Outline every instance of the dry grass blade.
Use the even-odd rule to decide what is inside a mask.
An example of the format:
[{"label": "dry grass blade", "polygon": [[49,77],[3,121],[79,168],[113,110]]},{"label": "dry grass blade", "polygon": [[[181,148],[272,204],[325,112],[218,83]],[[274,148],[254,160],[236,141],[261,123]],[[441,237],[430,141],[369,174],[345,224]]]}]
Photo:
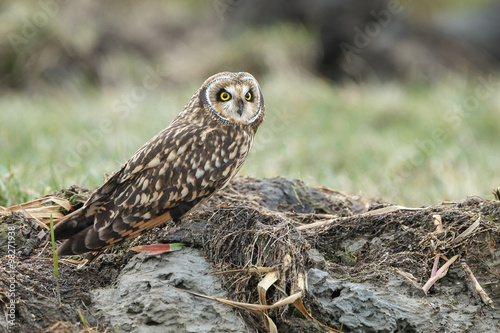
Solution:
[{"label": "dry grass blade", "polygon": [[433,215],[433,224],[434,224],[436,228],[435,232],[438,233],[442,233],[443,231],[442,219],[440,215]]},{"label": "dry grass blade", "polygon": [[204,295],[181,289],[179,289],[194,295],[200,297],[217,301],[221,303],[242,309],[251,311],[258,314],[262,315],[265,319],[266,325],[270,333],[278,333],[276,326],[270,317],[266,314],[267,310],[279,307],[290,304],[294,304],[294,302],[302,296],[302,292],[298,292],[279,301],[271,305],[254,304],[248,303],[238,302],[220,298]]},{"label": "dry grass blade", "polygon": [[32,219],[44,229],[49,229],[48,226],[52,214],[55,223],[65,215],[61,212],[61,208],[69,212],[72,208],[71,204],[68,200],[52,196],[48,197],[45,197],[25,203],[5,208],[4,207],[0,208],[0,214],[4,215],[13,212],[21,212]]},{"label": "dry grass blade", "polygon": [[25,209],[20,205],[18,205],[19,209],[28,217],[32,219],[37,224],[42,228],[48,230],[49,228],[49,226],[41,221],[36,217],[37,214],[36,213],[32,211],[35,215],[36,216],[33,215]]},{"label": "dry grass blade", "polygon": [[420,289],[421,289],[421,287],[414,276],[410,273],[397,269],[394,271],[403,277],[411,283],[415,288]]},{"label": "dry grass blade", "polygon": [[346,218],[344,216],[343,218],[339,218],[321,221],[299,226],[296,229],[299,231],[301,231],[314,228],[323,226],[328,225],[335,222]]},{"label": "dry grass blade", "polygon": [[52,196],[48,198],[46,202],[52,201],[53,202],[62,207],[67,211],[71,211],[73,208],[71,203],[66,199],[65,199]]},{"label": "dry grass blade", "polygon": [[366,216],[370,216],[384,214],[400,211],[402,210],[407,211],[416,211],[423,210],[427,209],[427,207],[421,208],[415,208],[396,205],[395,205],[393,206],[389,206],[374,210],[361,214],[360,215]]},{"label": "dry grass blade", "polygon": [[302,296],[302,292],[298,292],[279,301],[273,304],[269,305],[254,304],[234,301],[201,294],[182,289],[178,289],[187,292],[196,296],[217,301],[224,304],[262,314],[264,310],[268,310],[272,309],[289,304],[293,304],[296,300]]},{"label": "dry grass blade", "polygon": [[268,273],[276,270],[276,268],[274,267],[248,267],[250,268],[240,269],[228,270],[211,273],[214,275],[224,274],[237,273],[258,273],[256,274]]},{"label": "dry grass blade", "polygon": [[460,242],[460,241],[464,239],[471,234],[478,228],[480,224],[481,216],[479,216],[473,224],[458,236],[454,239],[451,242],[451,244]]},{"label": "dry grass blade", "polygon": [[[266,300],[266,295],[267,291],[278,279],[279,272],[278,271],[274,271],[269,273],[258,283],[257,288],[259,295],[259,300],[261,305],[267,305]],[[263,312],[267,315],[268,315],[267,310],[263,310]]]},{"label": "dry grass blade", "polygon": [[[266,295],[267,291],[278,279],[278,275],[279,275],[278,271],[273,271],[269,273],[258,283],[257,288],[259,295],[259,300],[261,305],[267,305],[266,299]],[[268,312],[267,309],[264,309],[263,312],[265,314],[264,318],[266,326],[267,329],[271,331],[271,320],[268,316]]]},{"label": "dry grass blade", "polygon": [[[399,211],[403,210],[408,211],[416,211],[428,209],[428,207],[422,208],[414,208],[402,206],[395,205],[391,206],[385,207],[356,215],[359,217],[364,216],[372,216],[385,214]],[[298,226],[296,229],[300,231],[323,226],[328,225],[335,222],[351,218],[351,216],[347,216],[349,217],[344,217],[326,220],[308,224],[306,225]]]},{"label": "dry grass blade", "polygon": [[[250,311],[262,315],[264,319],[266,327],[270,333],[278,333],[277,328],[274,322],[268,315],[268,310],[271,309],[291,304],[297,308],[304,316],[306,318],[315,322],[328,332],[341,333],[340,331],[331,328],[321,323],[309,314],[302,301],[303,289],[271,305],[267,305],[266,300],[266,295],[267,291],[279,278],[279,271],[272,271],[263,278],[257,286],[259,294],[259,299],[261,304],[255,304],[239,302],[204,295],[185,290],[183,290],[193,295],[217,301],[231,306]],[[304,276],[301,274],[298,282],[299,288],[304,288],[305,286]]]},{"label": "dry grass blade", "polygon": [[81,264],[82,260],[72,259],[62,259],[58,261],[60,262],[58,263],[67,263],[65,264],[69,263],[72,264],[77,265]]},{"label": "dry grass blade", "polygon": [[[302,297],[296,300],[293,304],[297,310],[299,310],[302,314],[306,318],[316,323],[325,330],[329,332],[336,333],[342,333],[342,332],[325,325],[320,322],[311,315],[307,310],[304,305],[302,301]],[[298,277],[297,284],[297,288],[303,292],[305,289],[307,284],[306,281],[306,275],[300,272]]]},{"label": "dry grass blade", "polygon": [[334,329],[323,324],[310,315],[306,309],[302,301],[302,298],[298,298],[293,304],[306,318],[315,322],[321,327],[327,331],[329,332],[336,333],[342,333],[341,331]]}]

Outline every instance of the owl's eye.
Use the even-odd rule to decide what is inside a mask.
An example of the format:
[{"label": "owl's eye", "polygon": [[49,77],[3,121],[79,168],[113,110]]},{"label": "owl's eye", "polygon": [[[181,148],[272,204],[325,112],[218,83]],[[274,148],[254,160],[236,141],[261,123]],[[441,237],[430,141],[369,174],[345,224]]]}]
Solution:
[{"label": "owl's eye", "polygon": [[245,98],[248,102],[249,101],[252,99],[252,95],[251,95],[250,91],[245,94]]},{"label": "owl's eye", "polygon": [[227,101],[231,98],[231,94],[227,93],[229,92],[224,91],[222,92],[221,92],[219,96],[222,101]]}]

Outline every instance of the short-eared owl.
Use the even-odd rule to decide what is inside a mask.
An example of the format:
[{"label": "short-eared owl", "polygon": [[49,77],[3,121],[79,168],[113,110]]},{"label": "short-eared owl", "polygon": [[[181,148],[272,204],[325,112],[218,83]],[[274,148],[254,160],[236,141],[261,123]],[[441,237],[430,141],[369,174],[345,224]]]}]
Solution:
[{"label": "short-eared owl", "polygon": [[170,220],[175,220],[180,218],[226,185],[242,166],[251,148],[256,130],[263,121],[265,114],[264,101],[257,81],[251,74],[243,72],[239,73],[222,72],[207,79],[171,124],[143,146],[113,175],[100,187],[94,191],[83,207],[69,214],[56,224],[54,228],[56,239],[68,239],[56,249],[59,255],[80,254],[91,251],[98,251],[122,241],[131,239]]}]

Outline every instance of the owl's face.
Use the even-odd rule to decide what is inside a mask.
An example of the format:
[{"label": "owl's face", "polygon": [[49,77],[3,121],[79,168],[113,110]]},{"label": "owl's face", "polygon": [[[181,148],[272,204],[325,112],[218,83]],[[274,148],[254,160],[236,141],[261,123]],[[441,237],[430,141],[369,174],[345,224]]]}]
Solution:
[{"label": "owl's face", "polygon": [[260,123],[264,115],[264,103],[260,88],[256,80],[251,74],[244,72],[236,73],[226,72],[222,72],[211,77],[206,80],[200,92],[200,97],[203,103],[216,118],[224,122],[238,123],[248,125],[252,125]]}]

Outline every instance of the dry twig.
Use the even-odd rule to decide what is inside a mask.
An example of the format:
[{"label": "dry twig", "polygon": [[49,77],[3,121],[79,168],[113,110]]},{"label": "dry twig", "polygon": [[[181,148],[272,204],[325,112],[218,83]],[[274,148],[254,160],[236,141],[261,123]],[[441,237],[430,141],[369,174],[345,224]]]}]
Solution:
[{"label": "dry twig", "polygon": [[493,302],[481,286],[475,277],[472,271],[469,266],[465,263],[463,263],[462,266],[469,274],[470,278],[474,284],[475,288],[483,302],[488,305],[490,305],[494,309]]},{"label": "dry twig", "polygon": [[456,255],[449,260],[438,270],[437,271],[434,276],[432,276],[422,288],[425,293],[427,294],[427,293],[434,283],[438,280],[446,276],[448,270],[450,265],[458,258],[458,255]]}]

